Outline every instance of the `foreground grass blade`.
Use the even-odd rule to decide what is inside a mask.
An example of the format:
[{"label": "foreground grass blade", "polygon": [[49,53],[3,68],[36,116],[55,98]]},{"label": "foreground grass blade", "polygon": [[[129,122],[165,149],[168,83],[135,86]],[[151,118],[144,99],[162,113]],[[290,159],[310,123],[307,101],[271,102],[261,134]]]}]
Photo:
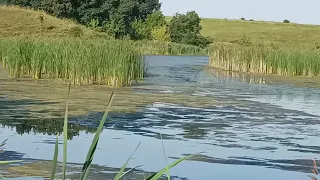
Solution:
[{"label": "foreground grass blade", "polygon": [[177,165],[183,161],[184,161],[194,156],[195,155],[190,155],[188,156],[187,156],[183,158],[177,160],[171,164],[167,166],[158,172],[154,174],[148,178],[146,179],[149,180],[157,180],[165,173],[169,170]]},{"label": "foreground grass blade", "polygon": [[103,127],[108,115],[114,96],[114,91],[112,91],[112,92],[109,99],[107,107],[106,106],[105,112],[104,114],[94,137],[92,143],[88,152],[87,155],[85,162],[83,166],[82,171],[80,178],[80,180],[84,180],[87,175],[89,171],[91,163],[92,163],[93,157],[99,140],[100,134],[102,131]]},{"label": "foreground grass blade", "polygon": [[8,164],[13,163],[24,162],[21,160],[14,160],[12,161],[0,161],[0,164]]},{"label": "foreground grass blade", "polygon": [[138,145],[136,148],[133,153],[132,153],[128,159],[122,167],[114,179],[115,180],[120,180],[120,179],[123,175],[123,173],[127,165],[131,159],[132,157],[139,147],[141,143],[140,141]]},{"label": "foreground grass blade", "polygon": [[0,145],[0,147],[3,147],[6,143],[6,142],[8,139],[4,140]]},{"label": "foreground grass blade", "polygon": [[[164,146],[162,135],[161,131],[160,130],[160,135],[162,146],[163,151],[166,164],[166,167],[168,167],[168,163],[166,153]],[[171,180],[169,169],[167,169],[166,176],[167,174],[167,179],[170,180]]]},{"label": "foreground grass blade", "polygon": [[[138,168],[138,167],[142,167],[141,166],[140,164],[139,166],[137,166],[123,173],[120,177],[120,179],[125,176],[125,175]],[[144,177],[144,179],[145,179],[145,178]]]},{"label": "foreground grass blade", "polygon": [[5,179],[0,173],[0,178],[1,180],[5,180]]},{"label": "foreground grass blade", "polygon": [[[63,155],[62,172],[62,179],[65,180],[66,176],[66,172],[67,156],[67,146],[68,130],[68,111],[69,101],[67,98],[65,113],[64,121],[63,134]],[[69,96],[71,87],[71,81],[69,84],[68,92],[68,96]]]},{"label": "foreground grass blade", "polygon": [[55,148],[54,153],[52,165],[52,170],[50,178],[50,180],[54,180],[55,175],[56,171],[57,162],[58,154],[58,136],[57,134],[56,139]]}]

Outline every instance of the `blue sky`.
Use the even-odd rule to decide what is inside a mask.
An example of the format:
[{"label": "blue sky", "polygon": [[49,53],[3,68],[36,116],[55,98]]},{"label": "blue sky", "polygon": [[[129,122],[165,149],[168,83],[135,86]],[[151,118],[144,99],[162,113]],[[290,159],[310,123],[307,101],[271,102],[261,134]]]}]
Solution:
[{"label": "blue sky", "polygon": [[263,20],[272,21],[283,21],[285,18],[293,22],[305,24],[320,24],[320,0],[159,0],[162,4],[162,10],[165,15],[172,15],[177,12],[184,13],[191,10],[195,10],[201,17],[206,18],[220,18],[239,19],[243,17],[247,19]]}]

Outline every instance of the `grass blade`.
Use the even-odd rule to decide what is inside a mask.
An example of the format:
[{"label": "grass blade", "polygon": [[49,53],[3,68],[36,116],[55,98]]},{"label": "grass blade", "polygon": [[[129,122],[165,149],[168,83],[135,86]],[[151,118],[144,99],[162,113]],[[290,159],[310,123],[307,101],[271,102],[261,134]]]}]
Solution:
[{"label": "grass blade", "polygon": [[139,167],[141,167],[141,165],[137,166],[123,173],[120,177],[120,179],[125,176],[125,175],[129,173],[135,169]]},{"label": "grass blade", "polygon": [[90,169],[92,164],[91,163],[88,167],[88,171],[86,171],[86,172],[83,179],[85,179],[86,180],[88,176],[89,172],[89,168]]},{"label": "grass blade", "polygon": [[0,178],[1,180],[5,180],[5,178],[3,177],[4,176],[0,174]]},{"label": "grass blade", "polygon": [[114,179],[115,180],[120,180],[120,178],[121,178],[126,167],[129,162],[134,154],[137,150],[139,147],[141,143],[140,141],[138,145],[136,148],[133,153],[132,153],[128,159],[122,167]]},{"label": "grass blade", "polygon": [[[168,162],[165,149],[164,146],[162,135],[161,131],[160,130],[160,135],[162,146],[163,151],[165,160],[166,162],[166,167],[168,167]],[[166,176],[167,174],[167,179],[170,180],[171,180],[169,169],[167,169]]]},{"label": "grass blade", "polygon": [[[63,155],[62,172],[62,179],[65,180],[66,176],[66,172],[67,156],[67,146],[68,130],[68,111],[69,101],[67,98],[65,113],[64,121],[63,134]],[[69,84],[68,92],[68,96],[69,96],[71,87],[71,81]]]},{"label": "grass blade", "polygon": [[105,112],[104,114],[94,137],[91,145],[87,154],[87,156],[85,162],[83,166],[82,171],[80,178],[80,180],[83,180],[88,172],[90,168],[91,163],[93,159],[94,154],[99,140],[100,134],[102,131],[103,127],[108,115],[114,96],[114,91],[112,91],[112,92],[109,99],[108,104],[105,110]]},{"label": "grass blade", "polygon": [[8,139],[4,140],[0,145],[0,147],[3,147],[6,143],[6,142]]},{"label": "grass blade", "polygon": [[57,134],[56,139],[55,148],[53,160],[52,165],[52,170],[50,178],[50,180],[54,180],[55,175],[56,171],[57,162],[58,154],[58,136]]},{"label": "grass blade", "polygon": [[0,164],[8,164],[15,163],[22,162],[22,160],[14,160],[12,161],[0,161]]},{"label": "grass blade", "polygon": [[190,155],[188,156],[187,156],[177,160],[171,164],[167,166],[158,172],[153,174],[153,175],[146,179],[149,180],[157,180],[165,173],[169,170],[177,165],[183,161],[184,161],[194,156],[195,155]]}]

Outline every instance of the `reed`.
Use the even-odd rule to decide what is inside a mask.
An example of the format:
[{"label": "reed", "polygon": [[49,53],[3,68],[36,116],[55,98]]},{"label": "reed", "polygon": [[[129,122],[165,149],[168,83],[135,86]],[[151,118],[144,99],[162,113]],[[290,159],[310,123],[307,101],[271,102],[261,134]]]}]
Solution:
[{"label": "reed", "polygon": [[0,39],[0,61],[3,67],[7,69],[11,78],[30,77],[34,79],[49,78],[57,79],[61,81],[71,80],[73,84],[104,84],[112,86],[130,86],[136,80],[143,78],[144,73],[143,62],[139,51],[130,44],[124,41],[117,41],[98,39],[80,39],[75,38],[71,39],[63,38],[56,39],[40,38],[31,39],[21,38]]},{"label": "reed", "polygon": [[133,46],[137,47],[139,51],[141,54],[156,55],[206,55],[208,54],[207,50],[196,46],[181,44],[171,42],[157,41],[132,41],[130,42],[134,45]]},{"label": "reed", "polygon": [[247,46],[243,46],[231,44],[215,44],[211,49],[209,53],[210,59],[210,66],[229,71],[237,71],[249,73],[274,74],[286,76],[319,76],[320,70],[320,52],[313,50],[291,50],[281,49],[274,47],[267,47],[263,45]]}]

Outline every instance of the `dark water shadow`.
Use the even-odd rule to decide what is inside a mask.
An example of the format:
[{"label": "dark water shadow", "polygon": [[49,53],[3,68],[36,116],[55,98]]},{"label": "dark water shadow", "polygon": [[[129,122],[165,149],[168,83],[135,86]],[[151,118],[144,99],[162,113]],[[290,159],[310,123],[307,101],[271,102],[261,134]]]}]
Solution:
[{"label": "dark water shadow", "polygon": [[[59,118],[49,118],[45,117],[47,112],[33,110],[33,111],[28,110],[24,109],[24,106],[35,105],[42,105],[53,104],[53,102],[47,102],[32,100],[8,100],[4,98],[0,98],[0,124],[3,127],[15,128],[16,132],[21,135],[25,134],[35,133],[33,134],[54,135],[61,134],[63,131],[63,120]],[[78,124],[70,123],[68,125],[69,132],[68,130],[68,139],[71,140],[74,136],[78,136],[80,131],[84,131],[88,133],[94,133],[97,128],[93,127],[82,126]],[[42,116],[36,116],[40,114]]]}]

